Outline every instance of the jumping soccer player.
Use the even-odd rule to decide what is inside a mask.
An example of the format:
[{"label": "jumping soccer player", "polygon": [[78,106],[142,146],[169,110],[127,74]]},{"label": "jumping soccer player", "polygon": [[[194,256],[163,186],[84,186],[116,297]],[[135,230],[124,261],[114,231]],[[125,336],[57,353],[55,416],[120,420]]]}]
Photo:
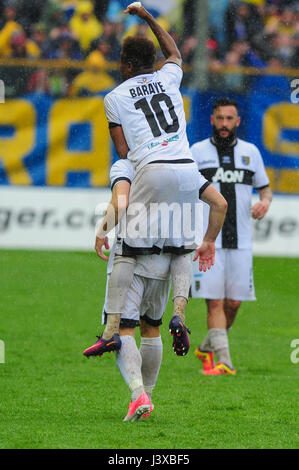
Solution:
[{"label": "jumping soccer player", "polygon": [[[194,144],[191,149],[194,158],[198,165],[199,170],[215,187],[224,196],[228,203],[228,209],[222,229],[216,241],[216,251],[215,264],[211,271],[202,273],[198,271],[197,266],[193,263],[192,297],[206,298],[207,308],[208,335],[196,350],[196,354],[203,364],[203,371],[205,375],[235,374],[236,372],[231,360],[227,333],[234,321],[243,300],[255,300],[252,266],[252,245],[250,215],[255,219],[262,219],[266,214],[270,206],[272,198],[272,193],[269,187],[269,181],[260,152],[255,145],[237,138],[237,129],[240,123],[240,117],[238,113],[238,104],[233,100],[226,98],[221,98],[214,102],[211,120],[213,134],[211,138]],[[261,200],[251,207],[252,187],[258,191]],[[218,359],[217,365],[214,364],[214,351]],[[204,209],[204,221],[208,214]]]},{"label": "jumping soccer player", "polygon": [[[170,286],[170,272],[171,254],[162,253],[145,256],[138,255],[132,284],[129,288],[124,309],[120,321],[120,340],[119,335],[115,334],[112,343],[106,347],[118,351],[116,357],[118,367],[131,393],[131,400],[125,421],[136,421],[149,415],[153,408],[151,398],[153,389],[157,380],[162,358],[162,342],[159,329],[169,296]],[[128,159],[117,161],[111,168],[110,175],[112,196],[104,218],[98,231],[95,248],[101,259],[108,260],[102,250],[104,246],[108,248],[106,234],[120,219],[128,205],[130,188],[134,175],[133,166]],[[221,228],[225,216],[226,206],[224,198],[198,173],[198,193],[200,198],[210,205],[210,222],[208,228],[208,237],[215,240]],[[179,356],[183,356],[188,352],[189,346],[188,334],[173,338],[173,351]],[[101,338],[95,344],[83,352],[86,357],[99,355],[103,354]],[[108,278],[111,274],[116,245],[115,243],[111,251],[107,268]],[[136,346],[135,337],[135,329],[140,324],[141,338],[140,349]],[[103,323],[106,319],[107,291],[103,314]]]},{"label": "jumping soccer player", "polygon": [[[133,163],[135,175],[130,194],[125,235],[119,236],[113,268],[109,281],[107,305],[107,324],[102,336],[102,347],[104,352],[107,345],[118,331],[121,316],[125,303],[128,290],[132,283],[137,255],[149,255],[162,252],[172,253],[171,268],[174,308],[170,329],[175,337],[186,333],[185,311],[191,280],[191,258],[185,255],[198,248],[197,231],[191,240],[182,223],[179,233],[173,234],[177,229],[170,214],[167,226],[173,231],[166,237],[157,232],[157,228],[161,222],[161,216],[157,212],[153,218],[150,212],[153,203],[158,206],[163,204],[169,208],[175,204],[190,214],[193,221],[198,194],[198,182],[197,167],[192,157],[186,134],[186,123],[182,97],[179,89],[182,77],[181,56],[173,39],[143,7],[132,4],[124,13],[137,15],[148,24],[158,40],[166,61],[161,70],[154,72],[154,66],[156,50],[153,43],[147,39],[138,37],[128,37],[124,42],[120,58],[122,75],[124,82],[106,95],[104,102],[105,110],[109,124],[110,134],[120,158],[127,158]],[[195,260],[200,257],[200,263],[211,266],[214,262],[214,246],[207,237],[195,254]],[[136,234],[134,219],[141,205],[143,209],[139,222],[139,230]]]}]

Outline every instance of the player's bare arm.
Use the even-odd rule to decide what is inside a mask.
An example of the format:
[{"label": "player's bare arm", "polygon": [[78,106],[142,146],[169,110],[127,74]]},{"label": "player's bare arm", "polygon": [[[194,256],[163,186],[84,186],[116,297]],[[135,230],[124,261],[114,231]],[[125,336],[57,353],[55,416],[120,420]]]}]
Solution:
[{"label": "player's bare arm", "polygon": [[129,148],[126,141],[123,131],[122,126],[118,125],[109,129],[111,138],[115,146],[116,152],[120,159],[124,159],[127,158],[127,155],[130,149]]},{"label": "player's bare arm", "polygon": [[131,3],[124,12],[129,14],[138,16],[142,19],[147,22],[147,23],[155,35],[158,41],[164,56],[167,62],[173,62],[182,67],[182,60],[181,55],[177,47],[175,42],[171,36],[165,31],[148,11],[142,6],[135,6]]},{"label": "player's bare arm", "polygon": [[227,209],[227,203],[224,197],[210,184],[201,195],[201,199],[208,204],[210,208],[208,225],[202,244],[196,251],[193,261],[196,261],[199,257],[199,270],[205,272],[213,266],[215,261],[215,241],[222,227],[225,217]]},{"label": "player's bare arm", "polygon": [[108,262],[108,258],[103,252],[103,246],[105,249],[109,249],[107,234],[118,224],[118,222],[126,210],[128,206],[130,187],[130,183],[126,181],[121,181],[115,185],[112,191],[112,195],[105,214],[100,226],[97,232],[96,236],[95,245],[95,249],[99,257],[104,260]]},{"label": "player's bare arm", "polygon": [[272,200],[272,192],[268,185],[267,187],[258,190],[260,199],[257,203],[252,206],[251,210],[251,214],[254,219],[262,219],[267,213],[271,204]]}]

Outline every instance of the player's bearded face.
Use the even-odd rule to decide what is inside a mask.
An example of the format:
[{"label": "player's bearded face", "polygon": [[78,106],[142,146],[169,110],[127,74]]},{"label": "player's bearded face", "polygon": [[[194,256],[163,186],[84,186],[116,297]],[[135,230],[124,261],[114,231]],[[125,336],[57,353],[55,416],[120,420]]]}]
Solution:
[{"label": "player's bearded face", "polygon": [[233,106],[220,106],[215,109],[213,114],[211,118],[211,123],[213,127],[213,138],[216,144],[221,146],[225,146],[233,144],[236,138],[237,132],[237,128],[240,123],[240,118],[238,115],[237,109]]},{"label": "player's bearded face", "polygon": [[215,124],[213,126],[213,135],[214,141],[218,144],[222,146],[225,146],[230,145],[235,141],[237,133],[237,126],[234,127],[230,130],[224,126],[217,128]]}]

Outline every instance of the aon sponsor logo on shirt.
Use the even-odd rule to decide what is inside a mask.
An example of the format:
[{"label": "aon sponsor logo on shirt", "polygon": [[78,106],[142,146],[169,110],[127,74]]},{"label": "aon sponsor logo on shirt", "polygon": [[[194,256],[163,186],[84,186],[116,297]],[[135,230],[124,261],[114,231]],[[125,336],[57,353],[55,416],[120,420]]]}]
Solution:
[{"label": "aon sponsor logo on shirt", "polygon": [[218,182],[227,183],[242,183],[244,178],[244,170],[225,170],[222,168],[218,168],[215,174],[212,179],[214,183]]}]

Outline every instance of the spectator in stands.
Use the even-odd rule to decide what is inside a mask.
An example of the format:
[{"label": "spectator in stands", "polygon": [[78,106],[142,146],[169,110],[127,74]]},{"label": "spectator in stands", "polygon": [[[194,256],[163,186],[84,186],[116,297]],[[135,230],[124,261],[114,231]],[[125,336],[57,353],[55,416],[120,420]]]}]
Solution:
[{"label": "spectator in stands", "polygon": [[[124,4],[130,3],[123,0],[7,0],[0,2],[0,57],[36,58],[81,60],[96,50],[109,62],[118,62],[121,40],[130,33],[148,37],[148,26],[132,17],[127,17],[125,22],[122,12]],[[265,0],[260,2],[232,0],[208,0],[210,31],[207,46],[210,74],[209,87],[220,88],[231,83],[232,88],[238,89],[240,83],[238,73],[231,76],[218,74],[222,65],[240,65],[258,68],[264,68],[274,64],[283,72],[282,67],[299,67],[299,29],[298,0]],[[184,33],[180,38],[174,30],[175,39],[181,51],[186,67],[184,78],[184,86],[190,83],[195,50],[197,45],[195,5],[195,0],[183,0]],[[32,74],[29,90],[44,90],[56,96],[62,96],[63,90],[67,90],[77,73],[72,70],[46,72],[39,70]],[[118,82],[119,78],[119,70],[112,70],[110,76],[102,70],[105,76]],[[162,18],[163,25],[169,32],[174,25]],[[248,81],[247,77],[243,82],[244,87]],[[260,79],[261,84],[267,82]],[[222,35],[226,36],[225,42]]]},{"label": "spectator in stands", "polygon": [[11,52],[10,58],[26,58],[31,59],[40,57],[40,50],[37,44],[32,40],[27,38],[24,32],[17,32],[12,35],[12,37],[10,42]]},{"label": "spectator in stands", "polygon": [[[27,91],[27,86],[29,77],[31,73],[31,69],[27,67],[17,66],[11,66],[3,69],[1,77],[5,84],[5,93],[7,98],[15,97],[19,97],[24,95]],[[12,37],[10,43],[11,58],[28,59],[32,58],[29,51],[30,49],[30,44],[26,37],[24,32],[16,32]]]},{"label": "spectator in stands", "polygon": [[194,54],[197,44],[197,40],[195,35],[190,35],[184,39],[181,45],[180,50],[182,57],[183,63],[186,64],[191,64],[193,60]]},{"label": "spectator in stands", "polygon": [[120,80],[120,72],[118,64],[119,64],[119,56],[115,58],[115,54],[116,50],[112,48],[111,43],[101,37],[100,39],[95,42],[95,49],[91,48],[91,52],[95,51],[99,51],[100,53],[105,59],[107,63],[111,62],[115,62],[112,66],[111,64],[112,70],[110,70],[111,75],[115,81],[115,82],[119,82]]},{"label": "spectator in stands", "polygon": [[295,19],[296,17],[293,9],[289,7],[285,7],[283,10],[281,15],[277,14],[272,15],[267,21],[265,26],[264,33],[268,34],[271,33],[276,33],[288,35],[289,37],[293,37],[296,32],[296,24]]},{"label": "spectator in stands", "polygon": [[69,85],[69,81],[67,77],[68,74],[63,71],[64,70],[56,69],[51,69],[47,74],[47,81],[48,93],[52,96],[57,98],[66,96],[68,91]]},{"label": "spectator in stands", "polygon": [[71,30],[70,29],[69,24],[65,19],[64,17],[61,17],[59,21],[56,26],[51,29],[48,34],[49,39],[52,41],[58,40],[57,39],[58,37],[64,34],[72,34]]},{"label": "spectator in stands", "polygon": [[38,23],[40,20],[44,5],[47,3],[47,0],[17,0],[16,4],[16,8],[17,16],[18,21],[22,26],[28,37],[31,31],[32,25]]},{"label": "spectator in stands", "polygon": [[50,69],[40,68],[35,71],[32,74],[29,78],[27,88],[27,92],[32,93],[45,93],[57,98],[66,96],[70,85],[70,81],[68,79],[67,73],[60,69]]},{"label": "spectator in stands", "polygon": [[27,87],[27,91],[30,93],[39,93],[43,94],[45,93],[49,93],[48,80],[48,74],[47,70],[43,68],[40,68],[35,71],[32,74],[29,78]]},{"label": "spectator in stands", "polygon": [[228,46],[237,40],[242,41],[247,41],[250,43],[259,32],[262,31],[263,27],[261,19],[258,14],[257,10],[255,6],[244,2],[238,2],[236,3],[231,3],[227,10],[225,25],[227,33],[227,44]]},{"label": "spectator in stands", "polygon": [[104,21],[105,17],[110,1],[111,0],[95,0],[93,1],[94,5],[94,11],[95,15],[100,22]]},{"label": "spectator in stands", "polygon": [[48,49],[49,49],[50,45],[50,41],[47,35],[46,31],[46,27],[43,23],[39,22],[41,23],[32,24],[31,27],[31,40],[36,44],[40,51],[40,56],[42,57],[46,57]]},{"label": "spectator in stands", "polygon": [[[230,90],[236,91],[240,91],[243,86],[243,75],[240,73],[230,73],[224,75],[224,83],[226,88]],[[235,50],[232,50],[227,53],[225,58],[224,65],[228,66],[229,67],[233,67],[240,66],[241,64],[242,55],[239,51]]]},{"label": "spectator in stands", "polygon": [[297,33],[294,38],[293,44],[294,46],[294,50],[291,62],[291,66],[295,68],[299,68],[299,33]]},{"label": "spectator in stands", "polygon": [[215,38],[219,45],[222,51],[224,50],[225,46],[225,30],[224,25],[225,15],[229,4],[229,0],[209,0],[208,5],[209,23],[214,32]]},{"label": "spectator in stands", "polygon": [[61,0],[63,10],[65,19],[68,21],[71,19],[75,12],[77,6],[80,0]]},{"label": "spectator in stands", "polygon": [[[92,50],[99,47],[100,50],[108,61],[118,61],[120,55],[121,49],[121,45],[117,33],[117,25],[107,20],[103,24],[103,30],[101,35],[99,39],[95,40],[92,45]],[[104,46],[107,50],[101,50]]]},{"label": "spectator in stands", "polygon": [[44,5],[42,14],[41,19],[46,28],[47,33],[50,34],[50,32],[58,28],[63,24],[67,24],[67,20],[64,15],[64,11],[61,4],[55,0],[47,0]]},{"label": "spectator in stands", "polygon": [[115,82],[112,78],[106,71],[106,67],[107,63],[103,55],[97,50],[90,53],[86,61],[87,69],[81,73],[75,78],[69,91],[69,96],[86,96],[98,93],[112,88],[115,86]]},{"label": "spectator in stands", "polygon": [[81,50],[86,54],[89,51],[92,41],[100,36],[102,32],[102,26],[95,16],[93,10],[93,5],[89,0],[85,0],[80,2],[76,8],[75,13],[70,22],[70,28],[73,33],[78,40],[80,45]]},{"label": "spectator in stands", "polygon": [[23,29],[21,25],[16,21],[16,2],[12,0],[5,1],[3,14],[2,27],[0,33],[0,56],[5,57],[10,57],[12,53],[11,42],[12,36],[16,33],[23,33]]},{"label": "spectator in stands", "polygon": [[70,32],[66,30],[57,35],[52,35],[55,37],[51,41],[47,54],[47,58],[52,59],[80,60],[81,60],[82,56],[78,42]]},{"label": "spectator in stands", "polygon": [[250,67],[261,68],[265,67],[266,65],[265,61],[263,60],[261,56],[260,51],[257,47],[250,47],[249,43],[245,41],[238,41],[232,45],[232,50],[236,51],[240,53],[240,62],[242,66]]},{"label": "spectator in stands", "polygon": [[276,51],[279,56],[281,59],[283,66],[288,67],[292,64],[291,63],[294,51],[293,44],[293,37],[291,37],[287,34],[278,34],[276,37]]}]

